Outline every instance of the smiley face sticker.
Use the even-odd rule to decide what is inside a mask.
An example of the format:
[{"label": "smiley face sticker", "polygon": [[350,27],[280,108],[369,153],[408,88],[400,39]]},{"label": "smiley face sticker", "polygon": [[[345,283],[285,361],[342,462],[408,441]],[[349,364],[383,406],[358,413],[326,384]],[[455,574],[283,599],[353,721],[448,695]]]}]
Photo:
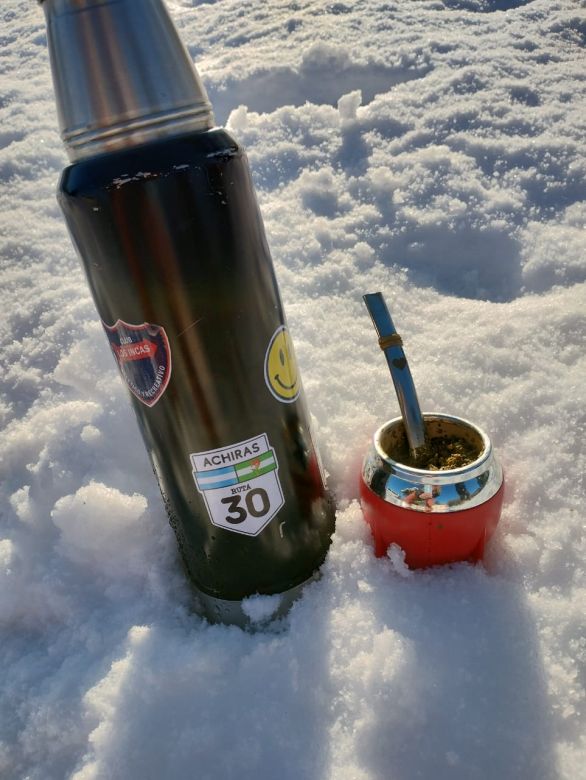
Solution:
[{"label": "smiley face sticker", "polygon": [[266,352],[264,365],[265,381],[272,395],[279,401],[286,403],[293,403],[300,394],[300,379],[291,338],[286,326],[280,326],[273,335]]}]

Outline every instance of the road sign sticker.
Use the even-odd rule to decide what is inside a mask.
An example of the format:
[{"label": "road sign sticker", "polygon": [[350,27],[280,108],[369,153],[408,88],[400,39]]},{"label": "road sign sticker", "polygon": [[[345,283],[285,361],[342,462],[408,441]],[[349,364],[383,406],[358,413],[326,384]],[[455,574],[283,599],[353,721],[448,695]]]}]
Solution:
[{"label": "road sign sticker", "polygon": [[219,527],[249,536],[256,536],[264,529],[285,503],[278,475],[278,461],[265,433],[253,438],[221,448],[190,455],[195,484],[204,499],[212,523]]}]

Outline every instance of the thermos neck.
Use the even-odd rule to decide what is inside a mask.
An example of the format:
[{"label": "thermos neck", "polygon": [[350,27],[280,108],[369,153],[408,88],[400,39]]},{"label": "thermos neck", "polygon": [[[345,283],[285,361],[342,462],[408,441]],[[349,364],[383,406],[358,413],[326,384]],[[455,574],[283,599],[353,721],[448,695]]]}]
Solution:
[{"label": "thermos neck", "polygon": [[201,80],[161,0],[69,0],[41,0],[45,12],[49,50],[61,135],[71,160],[76,161],[102,153],[135,146],[153,140],[188,132],[209,129],[214,123],[212,108]]}]

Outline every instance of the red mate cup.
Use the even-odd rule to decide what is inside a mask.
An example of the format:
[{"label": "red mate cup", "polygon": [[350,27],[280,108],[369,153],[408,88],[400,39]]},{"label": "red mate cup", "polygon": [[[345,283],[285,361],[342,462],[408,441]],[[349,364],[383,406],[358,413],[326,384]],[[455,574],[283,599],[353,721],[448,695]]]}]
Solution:
[{"label": "red mate cup", "polygon": [[466,440],[478,453],[473,461],[462,467],[443,470],[431,470],[415,468],[400,462],[400,453],[406,451],[403,419],[399,417],[385,423],[377,430],[364,460],[360,485],[360,496],[363,512],[372,532],[376,557],[384,556],[391,544],[398,544],[404,551],[406,564],[411,568],[420,568],[460,561],[476,562],[482,559],[486,544],[493,534],[500,517],[504,490],[503,474],[487,434],[471,422],[458,417],[432,413],[424,417],[426,433],[429,437],[454,437]]}]

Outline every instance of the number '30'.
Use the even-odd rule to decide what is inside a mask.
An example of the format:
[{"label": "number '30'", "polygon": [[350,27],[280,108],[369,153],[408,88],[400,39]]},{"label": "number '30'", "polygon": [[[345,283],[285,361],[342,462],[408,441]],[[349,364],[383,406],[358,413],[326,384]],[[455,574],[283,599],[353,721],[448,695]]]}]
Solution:
[{"label": "number '30'", "polygon": [[270,501],[267,492],[262,488],[254,488],[244,494],[244,506],[242,506],[241,502],[243,494],[238,494],[221,499],[221,503],[227,505],[229,514],[224,519],[232,524],[239,524],[245,521],[249,514],[256,518],[260,518],[267,514],[270,508]]}]

